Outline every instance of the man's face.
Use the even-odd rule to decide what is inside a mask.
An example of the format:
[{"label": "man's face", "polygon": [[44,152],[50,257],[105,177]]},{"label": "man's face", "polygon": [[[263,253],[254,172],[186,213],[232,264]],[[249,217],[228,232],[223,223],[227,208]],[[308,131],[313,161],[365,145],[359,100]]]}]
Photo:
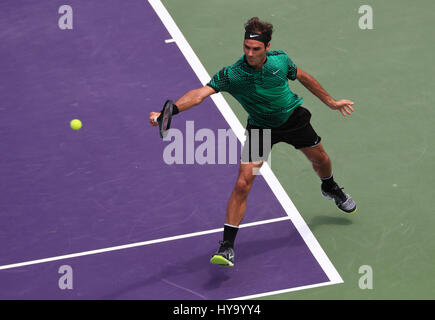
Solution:
[{"label": "man's face", "polygon": [[261,66],[263,62],[264,62],[266,57],[267,51],[270,47],[270,43],[265,47],[264,43],[259,41],[254,40],[246,39],[243,46],[244,52],[249,65],[253,67],[257,67]]}]

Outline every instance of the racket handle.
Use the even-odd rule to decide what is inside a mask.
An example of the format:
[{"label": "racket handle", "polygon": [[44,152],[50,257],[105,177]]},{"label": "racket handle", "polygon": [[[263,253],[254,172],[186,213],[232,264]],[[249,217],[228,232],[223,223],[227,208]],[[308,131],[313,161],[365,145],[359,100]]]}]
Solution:
[{"label": "racket handle", "polygon": [[156,117],[152,120],[156,123],[158,123],[157,119],[159,118],[157,117]]}]

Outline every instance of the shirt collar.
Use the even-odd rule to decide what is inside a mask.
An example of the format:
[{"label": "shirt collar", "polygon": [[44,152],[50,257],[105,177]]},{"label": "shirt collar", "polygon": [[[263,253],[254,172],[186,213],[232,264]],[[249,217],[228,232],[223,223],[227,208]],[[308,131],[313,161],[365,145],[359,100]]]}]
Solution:
[{"label": "shirt collar", "polygon": [[268,58],[266,54],[266,59],[262,66],[262,70],[260,70],[249,65],[249,64],[246,58],[246,57],[245,53],[243,56],[243,60],[247,67],[251,70],[255,72],[262,72],[264,69],[264,67],[268,61]]}]

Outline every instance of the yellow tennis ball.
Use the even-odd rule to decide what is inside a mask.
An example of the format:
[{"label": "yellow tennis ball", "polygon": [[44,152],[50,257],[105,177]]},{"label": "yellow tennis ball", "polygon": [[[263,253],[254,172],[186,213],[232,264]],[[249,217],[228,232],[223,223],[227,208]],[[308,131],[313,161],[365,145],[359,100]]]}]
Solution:
[{"label": "yellow tennis ball", "polygon": [[81,129],[82,125],[82,123],[80,120],[76,119],[75,119],[70,122],[70,125],[73,130],[77,130]]}]

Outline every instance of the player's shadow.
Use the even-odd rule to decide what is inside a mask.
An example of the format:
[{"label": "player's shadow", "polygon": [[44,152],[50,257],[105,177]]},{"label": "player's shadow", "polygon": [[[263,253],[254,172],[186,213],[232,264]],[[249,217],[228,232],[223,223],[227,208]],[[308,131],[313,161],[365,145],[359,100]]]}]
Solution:
[{"label": "player's shadow", "polygon": [[[243,255],[237,254],[235,259],[241,260],[248,259],[254,256],[259,255],[267,251],[267,253],[282,247],[288,247],[290,251],[294,245],[295,246],[300,245],[301,241],[299,233],[295,231],[285,237],[273,238],[266,240],[263,239],[246,242],[242,242],[236,245],[236,253],[243,252]],[[204,284],[203,288],[209,290],[213,290],[218,288],[226,281],[231,279],[232,268],[216,268],[216,266],[209,265],[209,273],[210,277],[208,281]],[[354,223],[350,218],[343,217],[314,216],[308,224],[309,229],[313,230],[318,227],[324,225],[341,225],[345,226]]]},{"label": "player's shadow", "polygon": [[[235,246],[236,254],[236,266],[231,268],[218,266],[208,263],[216,248],[211,248],[205,252],[189,258],[183,259],[181,257],[179,263],[172,263],[147,274],[143,273],[131,284],[119,289],[115,292],[110,293],[101,299],[120,299],[134,292],[143,291],[145,294],[149,288],[159,284],[167,288],[175,288],[185,291],[186,295],[194,299],[206,299],[208,298],[190,288],[184,288],[171,281],[179,276],[182,277],[199,269],[205,270],[207,276],[202,279],[191,287],[201,288],[202,293],[217,290],[238,273],[243,271],[238,269],[238,265],[245,260],[251,259],[266,252],[270,253],[281,248],[286,247],[290,250],[294,247],[301,246],[301,239],[298,231],[294,231],[286,236],[275,237],[266,239],[262,237],[257,240],[252,240],[248,241],[239,236]],[[344,217],[315,216],[308,222],[308,227],[313,230],[323,225],[338,225],[347,226],[353,223],[351,219]]]},{"label": "player's shadow", "polygon": [[[203,268],[204,263],[212,256],[202,254],[202,255],[194,257],[188,260],[180,259],[179,263],[173,263],[154,270],[146,270],[149,272],[140,274],[136,277],[134,282],[106,295],[102,299],[114,300],[115,299],[124,299],[124,297],[128,296],[134,292],[144,292],[145,297],[140,297],[140,293],[138,299],[151,299],[149,293],[149,289],[161,285],[162,291],[174,286],[181,290],[185,291],[186,295],[186,298],[181,298],[188,300],[187,296],[190,295],[192,299],[207,299],[203,297],[188,288],[184,288],[180,286],[177,286],[168,279],[173,279],[186,274],[190,273],[198,268]],[[162,292],[156,292],[155,295],[156,299],[166,299],[161,297]]]},{"label": "player's shadow", "polygon": [[274,251],[284,247],[288,247],[288,250],[292,250],[292,246],[301,246],[301,239],[298,232],[294,231],[289,235],[267,239],[268,240],[262,239],[247,241],[239,241],[235,248],[236,254],[236,267],[231,268],[225,267],[221,267],[209,264],[208,269],[209,279],[203,284],[203,289],[210,290],[215,290],[220,287],[233,276],[233,273],[238,272],[237,268],[237,264],[244,261],[265,253],[271,254]]},{"label": "player's shadow", "polygon": [[261,254],[268,253],[283,247],[287,247],[291,250],[292,245],[299,246],[301,242],[299,234],[295,232],[284,237],[278,237],[267,239],[262,239],[251,241],[240,241],[236,248],[236,253],[239,253],[236,257],[236,267],[231,268],[218,266],[210,264],[209,262],[214,250],[193,257],[185,260],[181,260],[177,263],[166,266],[153,273],[136,278],[136,281],[132,284],[119,289],[115,292],[112,292],[101,298],[110,300],[117,299],[122,299],[133,292],[144,291],[146,293],[149,288],[158,283],[163,283],[163,286],[174,286],[183,291],[193,299],[209,299],[189,288],[183,288],[167,279],[175,279],[179,276],[183,276],[201,268],[206,271],[207,276],[200,283],[196,283],[193,287],[201,288],[206,291],[212,291],[217,289],[232,278],[235,272],[242,272],[237,269],[237,263]]},{"label": "player's shadow", "polygon": [[316,216],[311,219],[307,225],[308,225],[309,229],[313,231],[315,229],[320,226],[325,225],[340,225],[347,226],[345,225],[350,225],[354,222],[351,219],[343,217],[338,217],[320,216]]}]

